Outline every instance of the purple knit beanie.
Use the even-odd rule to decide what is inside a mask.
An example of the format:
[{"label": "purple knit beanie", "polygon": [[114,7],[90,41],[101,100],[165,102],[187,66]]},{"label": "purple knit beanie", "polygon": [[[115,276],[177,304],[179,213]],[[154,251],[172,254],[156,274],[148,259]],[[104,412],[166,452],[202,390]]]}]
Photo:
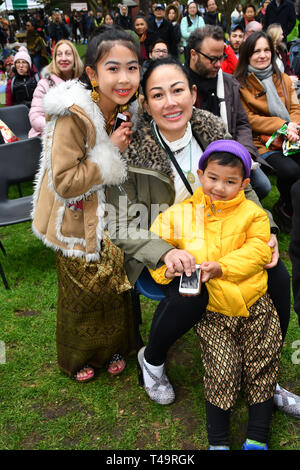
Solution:
[{"label": "purple knit beanie", "polygon": [[217,140],[208,145],[208,146],[203,153],[200,158],[198,165],[199,169],[203,170],[204,163],[207,158],[213,153],[218,152],[227,152],[232,154],[239,158],[242,162],[245,169],[246,178],[250,178],[250,173],[252,162],[250,154],[246,148],[238,142],[234,140]]}]

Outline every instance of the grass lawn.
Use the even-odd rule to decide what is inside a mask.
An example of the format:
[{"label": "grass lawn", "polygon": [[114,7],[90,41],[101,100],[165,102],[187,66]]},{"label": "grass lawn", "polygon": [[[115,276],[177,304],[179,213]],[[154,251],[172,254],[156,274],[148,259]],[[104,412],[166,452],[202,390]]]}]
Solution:
[{"label": "grass lawn", "polygon": [[[53,253],[32,235],[30,223],[1,228],[0,239],[7,250],[7,258],[0,253],[2,264],[11,288],[8,292],[0,282],[0,302],[1,318],[0,341],[5,342],[6,362],[0,365],[0,449],[81,449],[145,449],[170,450],[207,449],[204,397],[202,384],[203,370],[198,342],[193,332],[189,332],[172,347],[167,363],[168,373],[176,392],[175,404],[163,407],[150,401],[142,388],[138,386],[135,357],[129,358],[124,372],[118,377],[110,377],[105,370],[99,371],[96,379],[88,384],[79,384],[62,374],[57,367],[55,342],[57,285]],[[295,450],[300,448],[300,421],[274,410],[268,447],[275,450]],[[293,343],[300,338],[296,314],[292,312],[288,333],[286,338],[281,361],[280,384],[294,392],[300,394],[299,365],[292,363]],[[247,426],[247,405],[241,395],[233,411],[231,423],[232,449],[240,449],[245,437]],[[143,336],[146,341],[156,302],[143,299]],[[288,254],[289,237],[281,233],[280,238],[281,256],[291,273],[291,266]],[[274,187],[263,203],[270,208],[279,195]],[[31,186],[27,184],[24,189],[30,194]]]},{"label": "grass lawn", "polygon": [[[124,449],[183,450],[207,449],[204,396],[202,383],[203,369],[198,341],[191,330],[172,347],[169,354],[167,368],[176,393],[176,400],[172,405],[163,407],[149,400],[142,387],[138,387],[135,357],[129,358],[124,372],[119,377],[112,377],[104,370],[99,371],[95,380],[87,384],[79,384],[62,374],[57,366],[55,341],[56,319],[57,283],[53,253],[33,236],[30,223],[0,228],[0,239],[8,252],[6,258],[0,251],[0,258],[11,289],[6,291],[0,279],[0,340],[5,347],[6,361],[1,356],[1,342],[0,347],[0,449],[14,450],[71,449],[82,450],[93,449],[120,450]],[[295,450],[300,448],[300,421],[274,410],[268,447],[275,450]],[[279,384],[300,395],[299,364],[292,364],[292,356],[296,352],[294,342],[300,339],[299,329],[295,314],[293,310],[282,356]],[[240,449],[245,438],[247,426],[247,406],[242,395],[233,410],[231,424],[231,449]],[[142,298],[143,319],[142,334],[146,342],[156,303]],[[288,254],[289,237],[281,233],[279,240],[281,256],[290,273],[291,265]],[[271,193],[264,201],[264,206],[270,209],[279,196],[274,186]],[[32,190],[31,184],[25,184],[24,191],[29,195]],[[79,54],[83,57],[86,47],[78,45]],[[13,187],[10,197],[15,197],[16,192]]]}]

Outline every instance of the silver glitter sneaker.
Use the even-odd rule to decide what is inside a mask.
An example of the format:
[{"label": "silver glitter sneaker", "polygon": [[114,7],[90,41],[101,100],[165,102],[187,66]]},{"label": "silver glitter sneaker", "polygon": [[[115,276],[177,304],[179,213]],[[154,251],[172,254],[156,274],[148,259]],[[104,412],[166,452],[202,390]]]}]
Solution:
[{"label": "silver glitter sneaker", "polygon": [[280,411],[297,418],[300,418],[300,397],[294,394],[283,388],[277,384],[276,389],[274,396],[274,402]]},{"label": "silver glitter sneaker", "polygon": [[166,405],[172,403],[175,399],[175,395],[174,390],[167,376],[164,367],[161,378],[157,378],[147,367],[144,362],[144,354],[145,346],[139,350],[138,355],[138,360],[144,376],[145,371],[155,383],[150,387],[144,386],[146,392],[150,398],[152,400],[161,405]]}]

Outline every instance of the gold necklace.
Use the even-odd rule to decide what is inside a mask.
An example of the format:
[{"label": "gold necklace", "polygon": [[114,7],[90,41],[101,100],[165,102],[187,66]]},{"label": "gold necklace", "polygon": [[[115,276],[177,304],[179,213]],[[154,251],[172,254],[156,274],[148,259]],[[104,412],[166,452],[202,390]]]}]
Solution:
[{"label": "gold necklace", "polygon": [[105,128],[108,135],[112,132],[113,125],[111,125],[111,121],[115,121],[116,117],[119,112],[122,113],[128,110],[129,106],[129,104],[124,104],[126,105],[121,105],[116,107],[109,119],[106,121],[106,125]]}]

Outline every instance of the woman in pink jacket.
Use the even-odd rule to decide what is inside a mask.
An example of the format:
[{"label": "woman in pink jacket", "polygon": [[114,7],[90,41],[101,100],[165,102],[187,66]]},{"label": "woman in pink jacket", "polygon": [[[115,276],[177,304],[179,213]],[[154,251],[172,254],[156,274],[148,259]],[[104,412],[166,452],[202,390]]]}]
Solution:
[{"label": "woman in pink jacket", "polygon": [[63,81],[71,79],[77,79],[82,74],[83,68],[82,62],[74,45],[69,40],[59,40],[54,49],[52,62],[42,70],[42,79],[39,81],[34,93],[29,114],[30,123],[32,127],[27,136],[31,137],[41,136],[45,125],[45,114],[43,106],[43,100],[50,87],[55,86]]}]

